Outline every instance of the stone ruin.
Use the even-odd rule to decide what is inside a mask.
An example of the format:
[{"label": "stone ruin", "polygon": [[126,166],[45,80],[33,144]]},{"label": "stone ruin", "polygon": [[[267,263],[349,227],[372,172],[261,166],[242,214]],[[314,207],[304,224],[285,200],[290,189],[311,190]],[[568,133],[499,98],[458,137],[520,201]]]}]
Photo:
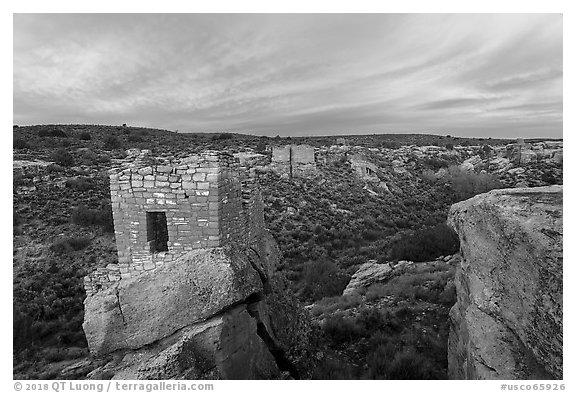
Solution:
[{"label": "stone ruin", "polygon": [[525,165],[529,163],[548,161],[559,164],[562,164],[563,160],[563,142],[553,141],[546,141],[531,143],[526,143],[522,138],[518,138],[517,143],[506,145],[505,150],[500,155],[508,159],[513,163],[517,165]]},{"label": "stone ruin", "polygon": [[310,176],[316,174],[316,164],[314,147],[307,145],[288,145],[284,146],[274,146],[272,149],[272,157],[271,168],[280,174],[290,178]]},{"label": "stone ruin", "polygon": [[258,189],[254,186],[254,182],[238,164],[238,160],[229,154],[211,151],[188,157],[178,162],[155,164],[148,151],[143,151],[137,158],[128,161],[126,167],[110,170],[110,185],[118,261],[118,265],[112,264],[97,270],[85,278],[85,286],[88,296],[113,282],[149,271],[192,250],[224,246],[228,244],[248,246],[259,239],[264,228],[262,204]]},{"label": "stone ruin", "polygon": [[363,155],[355,154],[348,157],[352,168],[359,178],[366,180],[378,181],[379,179],[377,175],[378,167],[372,163],[367,160]]},{"label": "stone ruin", "polygon": [[146,379],[275,379],[288,372],[293,378],[299,377],[295,364],[302,361],[311,332],[309,320],[292,294],[287,292],[283,277],[276,273],[281,251],[265,227],[262,200],[256,182],[232,155],[222,152],[209,151],[176,160],[158,160],[144,150],[130,157],[118,168],[110,171],[110,186],[119,264],[110,264],[91,273],[84,280],[86,294],[83,327],[91,354],[97,357],[112,355],[112,360],[92,372],[87,378]]}]

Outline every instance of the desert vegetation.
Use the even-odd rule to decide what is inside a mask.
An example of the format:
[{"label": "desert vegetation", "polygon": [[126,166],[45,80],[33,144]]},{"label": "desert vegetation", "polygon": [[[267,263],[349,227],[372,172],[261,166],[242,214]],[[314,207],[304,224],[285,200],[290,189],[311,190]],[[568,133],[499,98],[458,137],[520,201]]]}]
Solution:
[{"label": "desert vegetation", "polygon": [[[447,314],[456,297],[453,282],[454,267],[437,258],[458,253],[458,238],[445,224],[449,207],[454,203],[489,190],[513,184],[516,178],[509,174],[497,175],[488,171],[463,171],[458,166],[467,156],[448,155],[460,146],[475,145],[487,146],[483,154],[490,156],[490,147],[510,142],[494,139],[481,141],[447,136],[415,135],[372,135],[347,137],[349,145],[383,149],[380,153],[367,153],[371,161],[382,170],[377,174],[387,187],[367,183],[356,176],[345,155],[321,165],[317,176],[288,179],[268,170],[260,170],[258,179],[265,204],[265,221],[285,257],[279,269],[289,278],[289,288],[309,310],[319,333],[318,364],[313,378],[414,379],[446,379]],[[49,161],[41,169],[14,171],[13,218],[14,252],[13,260],[14,360],[14,378],[61,378],[60,370],[88,354],[82,328],[84,291],[82,278],[92,270],[117,261],[107,171],[118,163],[130,148],[150,149],[156,154],[179,157],[209,148],[242,151],[249,149],[270,157],[270,144],[305,143],[319,147],[336,144],[336,137],[271,138],[234,134],[188,134],[134,127],[83,125],[43,125],[14,128],[14,160]],[[344,297],[342,292],[359,266],[370,260],[385,264],[407,259],[416,263],[414,270]],[[562,167],[533,163],[525,167],[522,175],[530,185],[562,183]],[[404,172],[394,168],[388,155],[396,149],[408,145],[446,147],[436,157],[407,156]],[[80,372],[65,377],[83,377]]]}]

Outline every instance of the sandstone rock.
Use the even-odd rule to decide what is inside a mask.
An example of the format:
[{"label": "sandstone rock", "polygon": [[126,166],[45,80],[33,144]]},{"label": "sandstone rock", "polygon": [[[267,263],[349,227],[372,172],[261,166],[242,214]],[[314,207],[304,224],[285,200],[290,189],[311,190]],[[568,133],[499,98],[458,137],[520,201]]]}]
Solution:
[{"label": "sandstone rock", "polygon": [[249,315],[246,305],[242,304],[205,321],[185,327],[172,335],[150,345],[133,351],[128,351],[119,359],[113,361],[92,374],[91,378],[100,378],[104,372],[114,379],[270,379],[278,378],[280,374],[274,358],[257,332],[257,321]]},{"label": "sandstone rock", "polygon": [[346,288],[343,292],[343,296],[348,295],[360,288],[369,286],[374,283],[383,281],[389,278],[393,272],[393,268],[388,264],[379,264],[375,262],[368,262],[361,265],[359,269],[355,272]]},{"label": "sandstone rock", "polygon": [[236,303],[243,301],[251,295],[263,291],[263,284],[257,272],[252,266],[247,255],[230,249],[214,248],[193,251],[172,262],[134,277],[121,280],[109,287],[87,297],[85,301],[85,320],[83,326],[90,350],[93,354],[102,355],[119,349],[130,348],[134,349],[154,342],[170,335],[182,328],[209,317]]},{"label": "sandstone rock", "polygon": [[470,171],[474,170],[475,166],[482,162],[481,158],[480,157],[476,155],[466,160],[460,165],[460,169],[464,170],[465,171]]},{"label": "sandstone rock", "polygon": [[503,172],[511,168],[512,165],[509,160],[503,157],[498,157],[489,161],[489,170],[493,171],[502,172]]},{"label": "sandstone rock", "polygon": [[507,173],[513,175],[517,175],[522,174],[526,172],[526,169],[521,167],[517,167],[519,168],[514,168],[507,171]]},{"label": "sandstone rock", "polygon": [[563,237],[562,214],[562,185],[534,188],[494,190],[451,206],[448,223],[460,234],[462,261],[455,278],[458,300],[450,312],[451,326],[449,345],[449,378],[454,379],[527,379],[562,378],[563,327],[562,296],[562,241]]}]

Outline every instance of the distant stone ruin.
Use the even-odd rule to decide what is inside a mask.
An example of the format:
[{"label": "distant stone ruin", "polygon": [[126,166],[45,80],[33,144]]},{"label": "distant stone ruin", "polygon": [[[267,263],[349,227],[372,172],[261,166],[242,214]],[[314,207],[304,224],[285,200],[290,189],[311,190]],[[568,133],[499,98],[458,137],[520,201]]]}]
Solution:
[{"label": "distant stone ruin", "polygon": [[372,163],[367,160],[363,155],[357,154],[350,156],[349,160],[352,168],[355,172],[361,179],[368,180],[378,180],[377,171],[378,171],[378,167]]},{"label": "distant stone ruin", "polygon": [[525,143],[522,138],[518,138],[516,143],[507,145],[503,156],[516,165],[525,165],[533,162],[550,161],[555,163],[562,164],[563,160],[563,142],[547,141],[532,143]]},{"label": "distant stone ruin", "polygon": [[303,177],[315,174],[316,172],[316,164],[314,147],[306,145],[288,145],[284,146],[274,146],[272,149],[272,160],[271,167],[277,172],[282,175],[286,175],[290,178],[297,177]]}]

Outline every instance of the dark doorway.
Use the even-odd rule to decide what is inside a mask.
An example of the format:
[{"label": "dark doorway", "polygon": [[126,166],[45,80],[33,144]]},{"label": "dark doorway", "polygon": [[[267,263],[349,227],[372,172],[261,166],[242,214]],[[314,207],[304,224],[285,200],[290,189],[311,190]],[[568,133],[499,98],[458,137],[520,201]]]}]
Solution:
[{"label": "dark doorway", "polygon": [[150,246],[150,252],[155,253],[164,251],[168,251],[168,233],[166,215],[164,212],[146,212],[147,224],[147,240]]}]

